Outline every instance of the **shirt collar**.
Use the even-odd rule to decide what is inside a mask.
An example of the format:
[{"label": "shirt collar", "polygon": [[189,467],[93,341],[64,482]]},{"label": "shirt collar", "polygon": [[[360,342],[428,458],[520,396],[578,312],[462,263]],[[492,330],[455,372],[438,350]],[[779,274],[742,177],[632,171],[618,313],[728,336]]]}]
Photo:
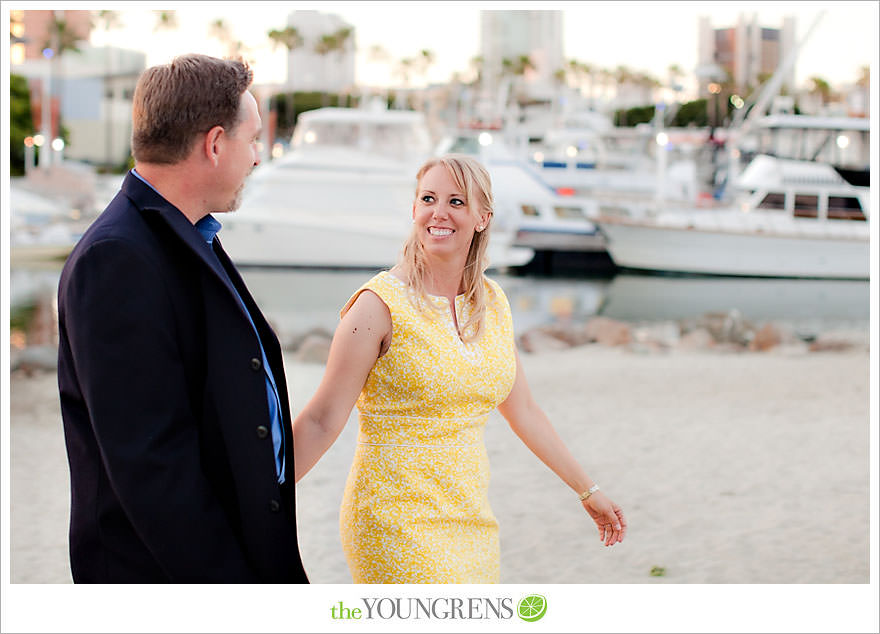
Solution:
[{"label": "shirt collar", "polygon": [[152,189],[157,193],[159,193],[154,186],[141,175],[137,172],[135,168],[131,168],[131,173],[137,178],[148,186]]},{"label": "shirt collar", "polygon": [[195,223],[194,227],[197,229],[207,243],[207,244],[211,245],[216,235],[222,227],[221,223],[214,218],[211,214],[208,214]]}]

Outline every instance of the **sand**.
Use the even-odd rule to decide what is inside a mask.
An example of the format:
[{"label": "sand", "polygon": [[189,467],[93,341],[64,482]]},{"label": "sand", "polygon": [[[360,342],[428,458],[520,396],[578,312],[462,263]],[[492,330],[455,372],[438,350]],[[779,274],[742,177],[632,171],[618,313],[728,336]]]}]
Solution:
[{"label": "sand", "polygon": [[[521,356],[531,388],[564,440],[604,491],[622,506],[630,523],[626,541],[609,549],[601,545],[593,524],[571,491],[520,442],[497,411],[491,416],[485,436],[492,469],[490,501],[501,526],[502,583],[624,584],[775,583],[869,583],[869,356],[866,344],[845,352],[809,352],[782,347],[765,353],[680,350],[647,354],[595,345]],[[54,374],[42,371],[30,376],[17,372],[10,377],[10,582],[15,583],[70,583],[66,541],[69,515],[69,479]],[[356,425],[354,414],[335,445],[297,487],[298,522],[302,557],[312,583],[351,583],[338,534],[338,508],[354,448]],[[295,362],[289,355],[285,363],[296,410],[315,391],[324,366]]]}]

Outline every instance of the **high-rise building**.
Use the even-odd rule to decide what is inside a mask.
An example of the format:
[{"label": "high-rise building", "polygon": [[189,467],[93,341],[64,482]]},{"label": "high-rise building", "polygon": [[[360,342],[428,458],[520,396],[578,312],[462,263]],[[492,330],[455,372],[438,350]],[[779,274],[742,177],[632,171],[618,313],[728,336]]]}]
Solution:
[{"label": "high-rise building", "polygon": [[[550,98],[553,93],[554,72],[564,67],[563,40],[563,11],[515,10],[481,10],[481,34],[480,51],[484,84],[490,90],[498,89],[502,79],[521,71],[521,84],[532,98]],[[521,63],[527,57],[532,67],[526,67]]]},{"label": "high-rise building", "polygon": [[340,92],[354,87],[355,77],[355,30],[353,26],[343,21],[339,16],[312,10],[297,10],[288,15],[288,25],[296,28],[302,40],[301,45],[288,52],[287,79],[286,87],[292,91],[309,91]]},{"label": "high-rise building", "polygon": [[[709,85],[715,83],[732,82],[731,90],[745,94],[755,89],[770,77],[795,47],[795,18],[790,16],[784,18],[781,28],[770,28],[759,25],[757,15],[740,14],[735,27],[713,28],[709,18],[704,16],[699,18],[698,33],[698,89],[701,96],[710,94]],[[794,66],[792,66],[782,84],[790,90],[794,89]]]}]

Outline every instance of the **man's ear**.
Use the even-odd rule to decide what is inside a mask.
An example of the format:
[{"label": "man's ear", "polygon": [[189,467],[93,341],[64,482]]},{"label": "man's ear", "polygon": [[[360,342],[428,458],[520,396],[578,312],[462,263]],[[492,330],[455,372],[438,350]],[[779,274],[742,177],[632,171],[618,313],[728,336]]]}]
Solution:
[{"label": "man's ear", "polygon": [[225,133],[224,127],[218,125],[213,127],[206,133],[203,145],[205,157],[216,167],[217,167]]}]

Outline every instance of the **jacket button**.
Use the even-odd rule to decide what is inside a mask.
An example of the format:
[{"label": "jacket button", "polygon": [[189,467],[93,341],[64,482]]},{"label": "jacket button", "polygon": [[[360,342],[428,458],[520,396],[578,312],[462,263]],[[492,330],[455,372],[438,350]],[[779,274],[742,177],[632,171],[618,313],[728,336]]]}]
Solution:
[{"label": "jacket button", "polygon": [[264,439],[268,436],[269,432],[268,428],[265,426],[261,425],[256,428],[256,432],[259,439]]},{"label": "jacket button", "polygon": [[272,499],[269,506],[271,512],[278,512],[280,509],[280,503],[276,500]]},{"label": "jacket button", "polygon": [[250,362],[251,367],[253,371],[258,371],[262,368],[262,363],[260,359],[256,358],[252,358]]}]

